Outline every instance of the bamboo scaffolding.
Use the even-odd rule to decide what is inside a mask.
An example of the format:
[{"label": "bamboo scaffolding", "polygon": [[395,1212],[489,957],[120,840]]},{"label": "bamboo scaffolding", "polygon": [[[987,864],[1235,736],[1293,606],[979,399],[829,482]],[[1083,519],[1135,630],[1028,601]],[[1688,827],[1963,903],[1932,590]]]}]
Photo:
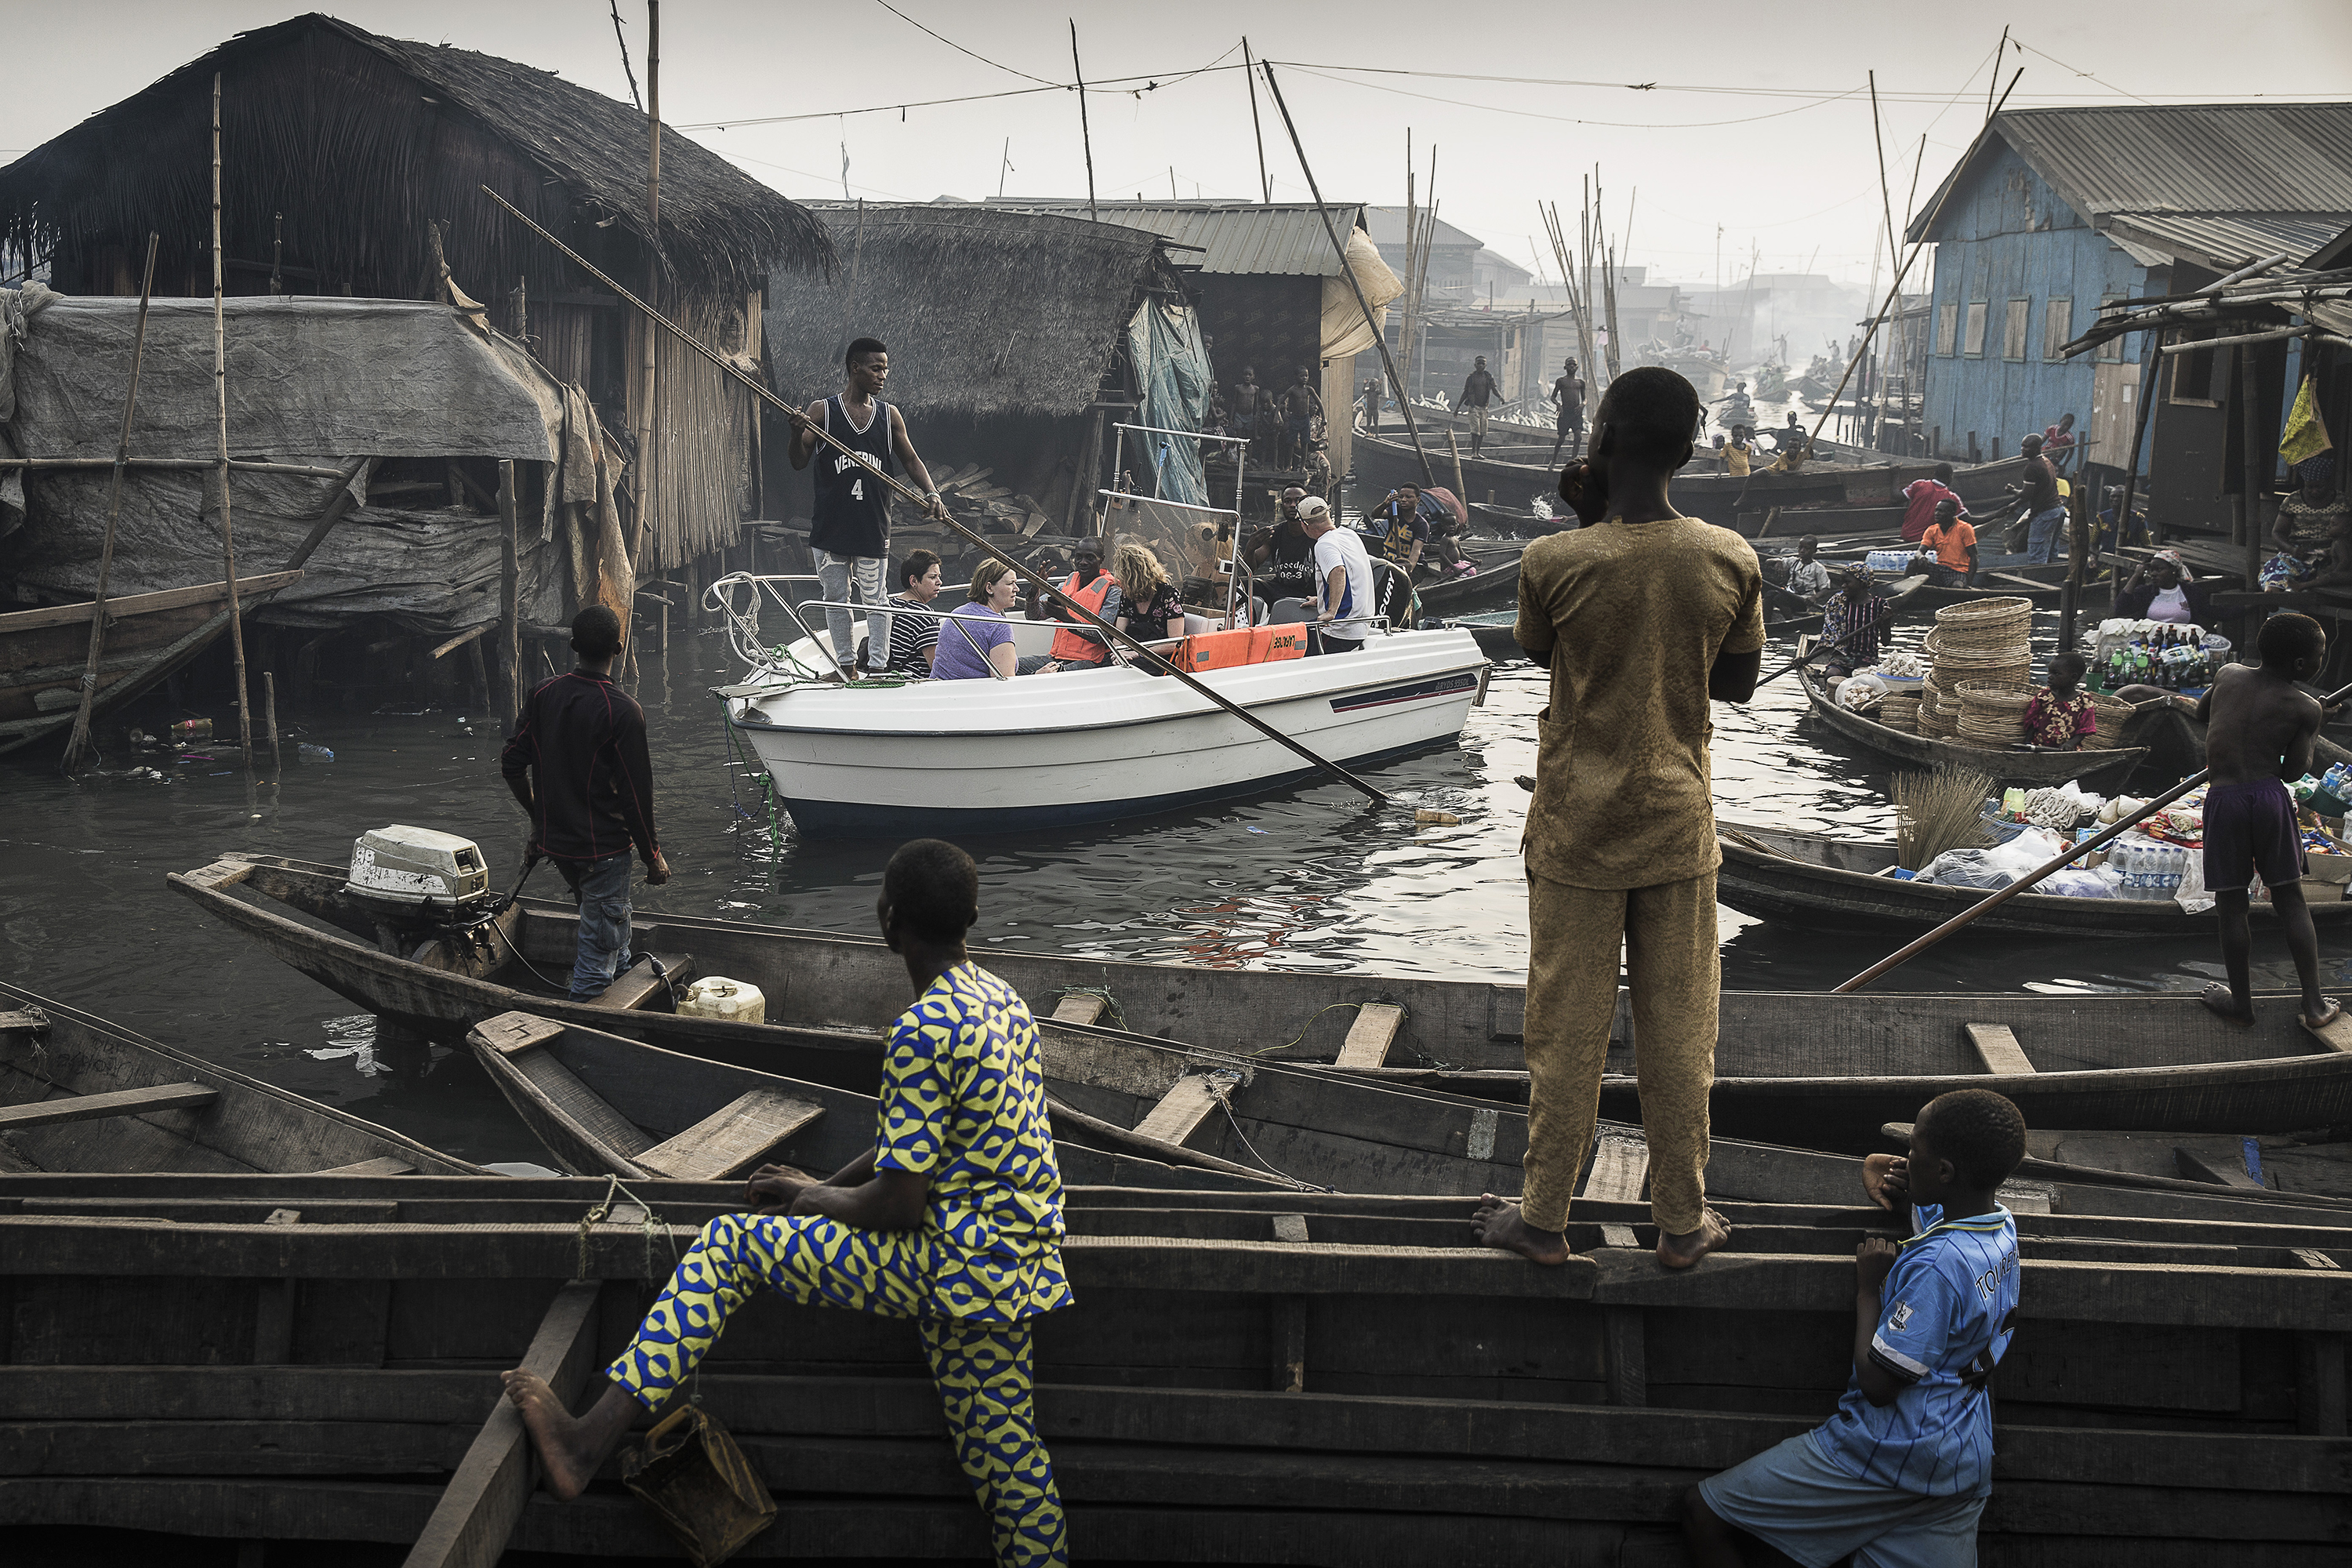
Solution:
[{"label": "bamboo scaffolding", "polygon": [[88,742],[107,624],[106,605],[139,383],[143,363],[144,333],[148,317],[160,236],[152,230],[144,267],[134,337],[134,352],[129,376],[110,492],[107,521],[102,542],[85,670],[81,679],[79,704],[61,764],[68,775],[73,773]]},{"label": "bamboo scaffolding", "polygon": [[212,243],[215,357],[218,440],[218,494],[234,671],[236,689],[240,744],[249,768],[253,752],[252,724],[235,552],[229,479],[231,471],[226,377],[224,287],[224,254],[222,241],[221,76],[217,71],[213,79],[212,111]]}]

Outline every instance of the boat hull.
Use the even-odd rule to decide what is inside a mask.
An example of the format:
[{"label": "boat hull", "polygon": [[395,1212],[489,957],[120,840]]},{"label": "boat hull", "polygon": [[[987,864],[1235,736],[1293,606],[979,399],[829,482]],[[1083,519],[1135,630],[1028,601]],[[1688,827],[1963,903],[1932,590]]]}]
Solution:
[{"label": "boat hull", "polygon": [[2110,784],[2121,781],[2147,752],[2145,747],[2069,752],[1997,751],[1892,729],[1839,706],[1812,678],[1811,670],[1801,665],[1796,671],[1815,715],[1832,730],[1889,758],[1924,768],[1948,764],[1970,768],[2008,784],[2055,786],[2067,781],[2099,778]]},{"label": "boat hull", "polygon": [[[1008,681],[927,682],[877,690],[816,686],[730,700],[730,721],[758,753],[798,830],[813,837],[1004,833],[1108,821],[1299,784],[1322,775],[1299,757],[1178,681],[1116,668]],[[1468,634],[1436,630],[1371,637],[1359,653],[1211,671],[1206,683],[1313,752],[1345,764],[1388,759],[1453,742],[1478,692],[1486,661]]]}]

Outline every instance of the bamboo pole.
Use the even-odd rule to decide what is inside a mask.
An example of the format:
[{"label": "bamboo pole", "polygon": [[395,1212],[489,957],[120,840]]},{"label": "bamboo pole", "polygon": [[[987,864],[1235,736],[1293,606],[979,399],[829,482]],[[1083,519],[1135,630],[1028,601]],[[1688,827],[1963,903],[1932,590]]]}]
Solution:
[{"label": "bamboo pole", "polygon": [[1076,88],[1081,111],[1082,140],[1088,186],[1089,217],[1091,221],[1099,221],[1097,205],[1094,168],[1091,157],[1090,125],[1075,21],[1073,17],[1069,22]]},{"label": "bamboo pole", "polygon": [[143,363],[144,331],[149,312],[160,236],[152,230],[144,267],[134,337],[134,346],[110,491],[109,509],[97,581],[86,666],[81,680],[79,705],[60,766],[70,776],[88,744],[107,622],[106,603],[139,382]]},{"label": "bamboo pole", "polygon": [[1342,275],[1347,280],[1392,383],[1397,388],[1405,421],[1425,482],[1434,483],[1430,460],[1421,438],[1416,419],[1377,319],[1347,258],[1346,247],[1339,237],[1319,192],[1319,185],[1307,159],[1301,141],[1270,64],[1261,63],[1270,91],[1294,146],[1323,225],[1337,255]]},{"label": "bamboo pole", "polygon": [[509,458],[499,463],[498,505],[501,522],[501,618],[499,642],[500,665],[506,676],[507,713],[519,716],[526,680],[521,658],[520,604],[520,528],[516,489],[516,464]]},{"label": "bamboo pole", "polygon": [[[1082,624],[1123,644],[1149,668],[1162,670],[1234,717],[1382,805],[1400,804],[1339,764],[1323,758],[1151,650],[1134,637],[1113,626],[1027,564],[1002,540],[991,541],[948,516],[941,524],[971,547],[1007,561]],[[634,296],[486,184],[480,187],[490,199],[599,282],[762,401],[790,416],[806,419],[797,408]],[[893,476],[879,473],[880,479],[912,503],[928,509],[929,500]],[[819,426],[810,425],[810,434],[847,457],[856,454]],[[1458,820],[1449,813],[1416,810],[1415,820],[1449,823]]]},{"label": "bamboo pole", "polygon": [[1255,65],[1248,38],[1244,36],[1243,39],[1245,74],[1249,83],[1254,134],[1261,179],[1262,201],[1271,205],[1270,179],[1266,167],[1255,82]]},{"label": "bamboo pole", "polygon": [[[2137,473],[2156,395],[2162,346],[2169,332],[2159,328],[2143,346],[2143,370],[2138,407],[2136,411],[2134,435],[2118,508],[2116,531],[2118,550],[2129,525],[2130,510],[2137,488]],[[2160,526],[2153,542],[2162,544]]]},{"label": "bamboo pole", "polygon": [[281,768],[280,742],[276,711],[274,670],[265,670],[265,707],[266,731],[272,756],[273,769]]},{"label": "bamboo pole", "polygon": [[221,74],[215,71],[213,82],[212,112],[212,241],[215,355],[218,441],[218,490],[234,671],[236,689],[240,745],[249,764],[252,752],[252,727],[233,531],[229,479],[231,470],[226,383],[224,278],[221,208],[222,174],[221,151]]},{"label": "bamboo pole", "polygon": [[[631,552],[634,576],[643,579],[650,563],[658,566],[655,505],[656,497],[657,395],[656,335],[649,325],[644,327],[639,374],[643,399],[638,420],[635,493],[638,534],[636,549]],[[648,133],[646,298],[659,299],[663,252],[659,232],[659,205],[661,122],[659,108],[659,0],[647,0],[648,29],[646,93]],[[630,670],[635,670],[635,636],[625,637]],[[513,678],[519,712],[520,671]],[[634,625],[624,625],[625,635],[634,633]]]},{"label": "bamboo pole", "polygon": [[[129,457],[121,458],[0,458],[0,470],[58,471],[113,468],[119,462],[124,468],[138,469],[215,471],[221,465],[218,458],[181,458]],[[233,473],[269,473],[314,478],[338,478],[342,470],[319,466],[233,459],[226,465]]]}]

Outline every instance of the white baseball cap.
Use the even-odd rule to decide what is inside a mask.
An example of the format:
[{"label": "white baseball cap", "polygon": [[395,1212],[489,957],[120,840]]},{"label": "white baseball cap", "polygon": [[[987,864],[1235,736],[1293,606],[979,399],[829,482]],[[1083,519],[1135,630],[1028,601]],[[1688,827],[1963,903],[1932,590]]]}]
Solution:
[{"label": "white baseball cap", "polygon": [[1300,521],[1328,515],[1329,510],[1328,503],[1318,497],[1309,497],[1298,502],[1296,510]]}]

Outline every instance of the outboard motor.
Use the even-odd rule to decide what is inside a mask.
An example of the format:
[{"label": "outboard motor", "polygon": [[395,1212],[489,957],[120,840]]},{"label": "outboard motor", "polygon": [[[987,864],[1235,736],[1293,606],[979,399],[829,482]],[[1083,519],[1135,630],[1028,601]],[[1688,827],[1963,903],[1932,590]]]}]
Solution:
[{"label": "outboard motor", "polygon": [[457,836],[415,826],[392,826],[365,832],[354,841],[346,891],[378,907],[389,921],[398,924],[404,912],[425,923],[461,922],[489,912],[495,903],[484,858],[474,842]]}]

